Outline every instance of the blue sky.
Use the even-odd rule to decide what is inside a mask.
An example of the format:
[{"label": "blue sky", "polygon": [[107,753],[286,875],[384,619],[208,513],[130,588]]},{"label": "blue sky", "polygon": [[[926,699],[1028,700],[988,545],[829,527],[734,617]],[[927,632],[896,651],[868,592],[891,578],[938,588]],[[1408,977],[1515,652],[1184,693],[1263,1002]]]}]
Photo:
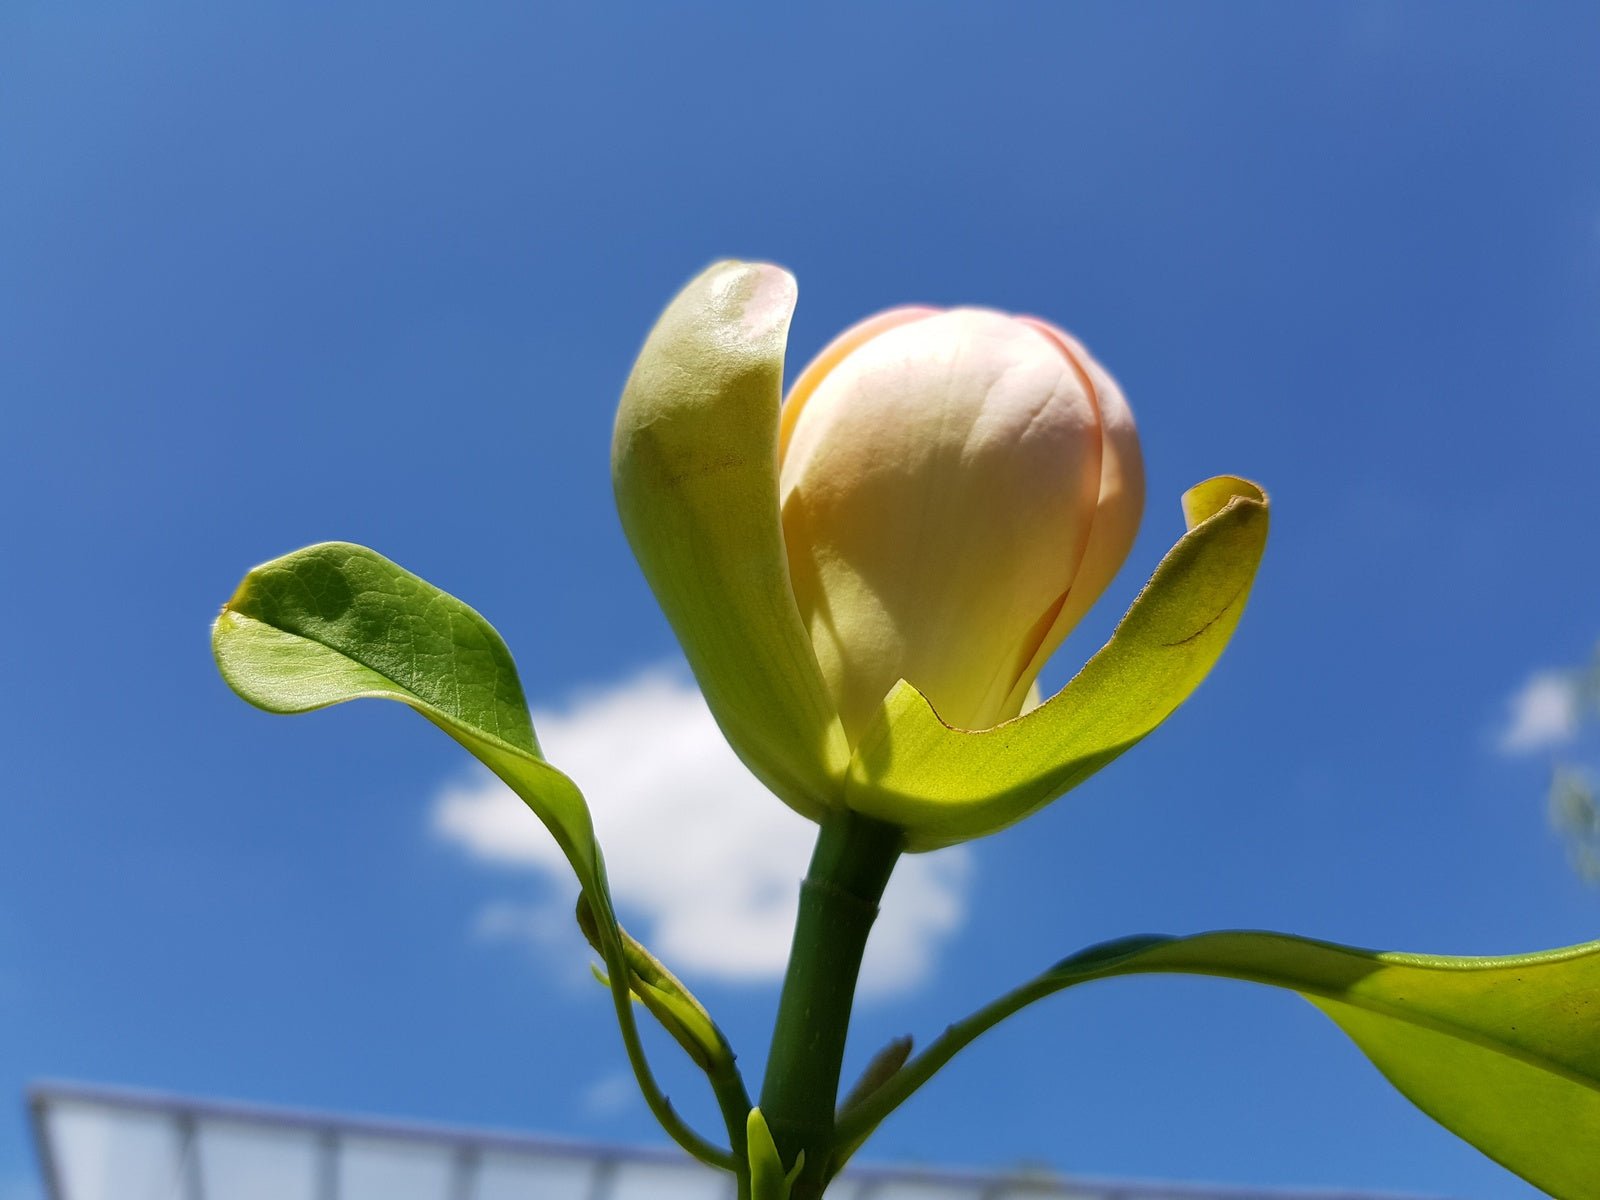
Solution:
[{"label": "blue sky", "polygon": [[[1503,954],[1600,937],[1600,895],[1577,880],[1543,817],[1544,758],[1504,751],[1513,700],[1536,671],[1584,660],[1600,630],[1593,474],[1600,430],[1600,12],[1587,5],[827,5],[790,13],[707,6],[354,6],[50,5],[22,2],[0,13],[0,390],[8,417],[0,478],[9,686],[0,692],[9,783],[0,810],[0,1097],[0,1196],[30,1194],[20,1089],[41,1075],[628,1140],[660,1138],[615,1081],[623,1063],[601,993],[581,981],[583,954],[548,918],[565,895],[527,843],[496,841],[496,810],[456,748],[403,710],[365,705],[287,722],[247,709],[215,677],[205,635],[215,609],[250,564],[327,537],[366,542],[477,606],[516,651],[532,702],[584,760],[624,849],[612,854],[631,923],[688,942],[704,910],[652,862],[635,799],[593,740],[620,709],[704,732],[675,672],[676,648],[619,534],[606,466],[615,395],[654,313],[704,263],[727,254],[782,262],[800,278],[792,370],[849,321],[896,302],[978,303],[1044,315],[1079,334],[1122,382],[1140,422],[1149,476],[1148,516],[1127,569],[1044,676],[1059,685],[1100,639],[1180,528],[1179,493],[1220,471],[1256,477],[1274,494],[1274,537],[1248,613],[1220,669],[1164,730],[1031,823],[913,869],[879,990],[862,1008],[851,1062],[903,1031],[926,1035],[1071,949],[1121,933],[1263,926],[1390,949]],[[1216,981],[1131,979],[1056,998],[977,1045],[881,1132],[876,1157],[955,1164],[1046,1163],[1079,1173],[1401,1189],[1474,1198],[1535,1194],[1409,1108],[1319,1014],[1292,997]],[[805,853],[805,829],[753,816],[676,826],[751,855],[740,954],[692,956],[684,969],[756,1069],[777,994],[759,966],[769,884]],[[675,813],[782,810],[717,765],[709,742],[704,776],[662,778]],[[708,1112],[692,1077],[668,1071],[686,1110]]]}]

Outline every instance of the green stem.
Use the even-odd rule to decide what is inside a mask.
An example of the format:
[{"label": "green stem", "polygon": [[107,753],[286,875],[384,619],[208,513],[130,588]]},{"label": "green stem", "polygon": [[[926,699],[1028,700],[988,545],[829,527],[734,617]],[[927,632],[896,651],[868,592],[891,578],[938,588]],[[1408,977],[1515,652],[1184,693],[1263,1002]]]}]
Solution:
[{"label": "green stem", "polygon": [[984,1033],[1028,1005],[1063,988],[1063,984],[1050,978],[1047,973],[1007,993],[965,1018],[951,1025],[921,1053],[915,1056],[879,1088],[839,1116],[832,1169],[837,1171],[871,1134],[882,1121],[961,1051]]},{"label": "green stem", "polygon": [[897,828],[844,811],[821,827],[810,868],[801,888],[800,908],[761,1095],[761,1107],[783,1162],[792,1164],[802,1150],[806,1156],[805,1167],[791,1194],[792,1200],[819,1198],[827,1182],[842,1061],[861,960],[881,897],[904,843]]},{"label": "green stem", "polygon": [[640,1090],[652,1114],[668,1135],[693,1157],[708,1165],[736,1173],[739,1168],[732,1152],[715,1146],[692,1129],[675,1111],[655,1079],[645,1054],[633,1013],[633,999],[629,984],[630,972],[609,894],[604,891],[603,876],[601,887],[589,891],[590,902],[595,908],[607,978],[625,1050]]},{"label": "green stem", "polygon": [[731,1169],[735,1175],[737,1200],[750,1200],[750,1172],[748,1158],[746,1124],[752,1104],[741,1074],[730,1058],[727,1068],[709,1072],[709,1079],[727,1130],[733,1162]]},{"label": "green stem", "polygon": [[[661,962],[617,924],[607,898],[603,912],[597,909],[591,892],[581,893],[575,912],[577,924],[591,946],[610,964],[613,945],[620,945],[627,967],[628,990],[694,1062],[706,1073],[726,1125],[730,1141],[728,1169],[741,1177],[748,1174],[746,1143],[748,1115],[752,1105],[730,1043],[700,1003]],[[642,1078],[641,1083],[648,1097],[650,1088]]]}]

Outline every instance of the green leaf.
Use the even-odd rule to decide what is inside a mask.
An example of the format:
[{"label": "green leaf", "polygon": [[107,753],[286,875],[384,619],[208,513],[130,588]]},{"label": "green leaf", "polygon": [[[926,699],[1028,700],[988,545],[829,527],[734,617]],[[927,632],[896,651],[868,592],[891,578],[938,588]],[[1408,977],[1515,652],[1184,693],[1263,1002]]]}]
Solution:
[{"label": "green leaf", "polygon": [[723,262],[708,269],[679,292],[650,333],[623,391],[613,443],[613,478],[621,522],[641,567],[681,644],[712,712],[734,750],[758,778],[796,810],[819,822],[838,802],[849,749],[791,590],[778,505],[778,437],[784,352],[796,291],[793,278],[776,266]]},{"label": "green leaf", "polygon": [[588,807],[575,784],[541,758],[512,656],[495,630],[478,612],[369,549],[345,543],[323,543],[287,555],[251,570],[224,608],[213,627],[213,649],[223,677],[242,698],[273,713],[301,713],[360,698],[390,699],[406,704],[440,727],[500,777],[538,816],[558,842],[586,890],[604,892],[604,881]]},{"label": "green leaf", "polygon": [[[493,627],[471,608],[371,550],[346,543],[324,543],[295,552],[251,570],[213,627],[213,651],[224,679],[243,699],[275,713],[300,713],[360,698],[391,699],[410,706],[452,737],[509,786],[548,828],[576,873],[591,908],[627,1053],[652,1114],[689,1153],[710,1164],[733,1169],[733,1155],[706,1142],[679,1118],[656,1083],[643,1053],[631,1007],[626,945],[614,913],[602,859],[586,802],[575,784],[541,757],[512,657]],[[720,1094],[731,1086],[726,1077],[712,1079]]]},{"label": "green leaf", "polygon": [[1268,501],[1259,486],[1226,475],[1199,484],[1183,497],[1189,530],[1167,554],[1107,643],[1061,691],[1038,708],[991,729],[970,732],[946,726],[917,689],[903,680],[890,692],[880,715],[862,739],[850,767],[845,796],[849,808],[906,829],[908,850],[922,851],[982,836],[1019,821],[1093,774],[1159,726],[1199,685],[1223,652],[1244,609],[1268,535]]},{"label": "green leaf", "polygon": [[1053,990],[1093,979],[1137,973],[1182,972],[1240,979],[1299,991],[1339,1025],[1398,1089],[1430,1116],[1523,1178],[1563,1200],[1600,1198],[1600,942],[1537,954],[1498,958],[1462,958],[1374,952],[1271,933],[1225,932],[1180,939],[1150,939],[1092,950],[1066,960],[1045,975]]},{"label": "green leaf", "polygon": [[1296,991],[1332,1018],[1396,1087],[1427,1114],[1499,1163],[1561,1200],[1600,1199],[1600,941],[1532,955],[1493,958],[1453,957],[1376,952],[1274,933],[1229,931],[1179,938],[1141,935],[1094,947],[1062,961],[1041,976],[953,1025],[877,1090],[840,1115],[834,1164],[836,1170],[882,1120],[971,1042],[1024,1007],[1060,990],[1096,980],[1133,974],[1182,973],[1238,979]]}]

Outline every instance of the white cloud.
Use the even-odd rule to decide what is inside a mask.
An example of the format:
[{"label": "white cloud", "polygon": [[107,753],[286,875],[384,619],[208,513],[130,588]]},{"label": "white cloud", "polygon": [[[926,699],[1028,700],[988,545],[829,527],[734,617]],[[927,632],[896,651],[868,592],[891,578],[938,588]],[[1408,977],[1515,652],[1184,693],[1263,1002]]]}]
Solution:
[{"label": "white cloud", "polygon": [[573,906],[550,902],[530,904],[501,900],[490,903],[480,910],[472,924],[475,937],[488,941],[511,939],[559,949],[574,944]]},{"label": "white cloud", "polygon": [[1508,717],[1498,740],[1499,750],[1508,754],[1528,753],[1554,747],[1569,741],[1577,734],[1580,718],[1579,680],[1570,672],[1549,670],[1533,673],[1510,699]]},{"label": "white cloud", "polygon": [[[545,756],[573,777],[588,797],[622,916],[642,924],[638,934],[675,970],[733,981],[767,981],[779,978],[787,958],[798,893],[816,830],[767,792],[729,750],[697,689],[677,672],[656,668],[608,689],[580,694],[566,709],[533,713]],[[441,792],[433,809],[434,831],[486,863],[535,872],[559,897],[533,906],[499,901],[478,914],[480,936],[526,939],[545,946],[564,938],[577,888],[558,849],[536,818],[497,780],[481,771]],[[863,968],[862,993],[881,995],[914,987],[931,971],[937,946],[963,923],[970,858],[963,848],[903,857],[886,894]]]},{"label": "white cloud", "polygon": [[629,1108],[638,1094],[635,1080],[632,1074],[627,1072],[615,1072],[601,1077],[591,1082],[583,1091],[579,1101],[585,1114],[593,1118],[605,1118],[615,1116]]}]

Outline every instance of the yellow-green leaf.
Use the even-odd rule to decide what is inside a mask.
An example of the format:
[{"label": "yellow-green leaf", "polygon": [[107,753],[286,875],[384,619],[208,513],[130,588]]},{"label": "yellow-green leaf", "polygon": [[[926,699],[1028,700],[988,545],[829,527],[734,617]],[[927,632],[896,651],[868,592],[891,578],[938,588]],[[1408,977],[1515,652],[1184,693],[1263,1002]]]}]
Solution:
[{"label": "yellow-green leaf", "polygon": [[1296,990],[1332,1018],[1394,1085],[1423,1111],[1496,1161],[1561,1200],[1596,1200],[1600,1195],[1600,941],[1541,954],[1496,958],[1462,958],[1374,952],[1271,933],[1225,932],[1180,939],[1141,939],[1086,952],[1060,964],[1041,980],[1047,991],[1114,975],[1173,971],[1233,978]]},{"label": "yellow-green leaf", "polygon": [[967,732],[946,726],[918,690],[903,680],[888,696],[881,714],[863,737],[850,767],[845,796],[849,808],[906,829],[908,850],[926,850],[988,834],[1024,818],[1103,767],[1160,725],[1197,687],[1221,655],[1243,611],[1268,535],[1268,502],[1260,487],[1235,477],[1217,477],[1190,490],[1183,499],[1189,531],[1171,548],[1108,642],[1064,688],[1040,707],[991,729]]},{"label": "yellow-green leaf", "polygon": [[730,744],[755,775],[795,809],[817,821],[837,805],[848,748],[790,586],[778,505],[778,431],[785,344],[796,293],[793,277],[773,266],[724,261],[692,280],[667,308],[648,337],[623,391],[613,443],[613,477],[621,522],[641,567],[680,642],[709,705]]},{"label": "yellow-green leaf", "polygon": [[213,649],[224,680],[244,699],[271,712],[300,713],[360,698],[392,699],[410,706],[454,738],[505,782],[541,819],[563,850],[585,888],[593,890],[599,881],[598,855],[588,808],[576,785],[541,758],[514,663],[497,631],[476,611],[369,549],[345,543],[321,543],[284,556],[251,570],[224,608],[213,627]]},{"label": "yellow-green leaf", "polygon": [[[213,649],[224,680],[243,698],[273,713],[300,713],[360,698],[390,699],[408,705],[450,735],[511,788],[549,829],[580,881],[609,980],[625,1048],[650,1110],[679,1144],[702,1161],[733,1169],[733,1152],[712,1146],[681,1121],[655,1082],[644,1054],[630,1004],[628,945],[618,925],[587,804],[575,784],[541,757],[512,657],[495,630],[472,608],[367,548],[343,543],[324,543],[295,552],[251,570],[213,627]],[[653,982],[682,1019],[692,998],[663,971]],[[744,1098],[729,1056],[712,1086]]]}]

